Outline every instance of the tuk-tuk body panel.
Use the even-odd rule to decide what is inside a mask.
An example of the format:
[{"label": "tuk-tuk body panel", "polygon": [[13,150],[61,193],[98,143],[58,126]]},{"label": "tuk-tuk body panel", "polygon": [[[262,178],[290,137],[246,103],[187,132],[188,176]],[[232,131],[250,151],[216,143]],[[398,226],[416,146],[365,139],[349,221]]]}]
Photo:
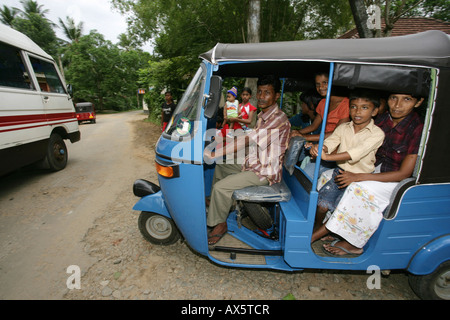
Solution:
[{"label": "tuk-tuk body panel", "polygon": [[[176,176],[169,178],[158,175],[159,183],[161,191],[164,195],[164,200],[167,210],[190,247],[199,253],[204,255],[208,254],[206,221],[205,192],[205,169],[203,163],[204,136],[206,129],[207,121],[203,114],[203,110],[198,111],[200,121],[195,121],[191,122],[192,130],[189,134],[173,138],[164,132],[156,144],[156,161],[165,162],[176,168]],[[209,90],[209,81],[210,77],[204,75],[212,73],[211,66],[204,63],[201,67],[204,76],[199,81],[201,89],[199,97],[200,101],[195,101],[195,103],[202,103],[204,94]]]},{"label": "tuk-tuk body panel", "polygon": [[159,175],[159,182],[161,191],[164,195],[164,202],[170,215],[174,221],[183,236],[193,249],[202,254],[207,254],[207,245],[205,205],[203,182],[203,167],[199,165],[187,163],[178,163],[179,171],[179,177],[171,178],[166,178]]},{"label": "tuk-tuk body panel", "polygon": [[133,207],[133,210],[139,211],[143,211],[152,212],[162,215],[168,218],[172,219],[167,209],[164,199],[163,193],[160,190],[159,192],[142,197]]},{"label": "tuk-tuk body panel", "polygon": [[[438,184],[436,185],[417,185],[410,188],[405,192],[399,206],[398,212],[394,219],[390,220],[385,220],[383,224],[379,229],[379,236],[369,240],[376,243],[375,253],[379,253],[378,261],[373,261],[381,267],[388,269],[405,269],[408,265],[413,257],[413,255],[429,242],[450,233],[450,184]],[[446,260],[450,259],[450,247],[447,247]]]},{"label": "tuk-tuk body panel", "polygon": [[446,261],[449,261],[450,251],[450,234],[448,234],[431,241],[417,251],[410,263],[407,269],[410,273],[417,275],[427,275],[431,273],[438,268],[440,264]]},{"label": "tuk-tuk body panel", "polygon": [[[162,135],[156,145],[156,154],[166,159],[187,163],[191,163],[202,164],[202,139],[196,139],[188,137],[180,140],[172,140],[165,135]],[[196,132],[197,135],[202,133]]]}]

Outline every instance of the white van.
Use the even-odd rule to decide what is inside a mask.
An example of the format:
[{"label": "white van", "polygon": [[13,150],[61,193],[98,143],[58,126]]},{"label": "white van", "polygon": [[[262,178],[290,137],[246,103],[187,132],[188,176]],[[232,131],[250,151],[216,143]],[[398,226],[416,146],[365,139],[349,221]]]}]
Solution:
[{"label": "white van", "polygon": [[73,143],[80,140],[80,134],[75,110],[64,80],[61,76],[52,57],[45,52],[27,36],[5,25],[0,24],[0,176],[19,168],[40,161],[46,167],[54,171],[64,169],[67,163],[68,155],[64,139],[68,139]]}]

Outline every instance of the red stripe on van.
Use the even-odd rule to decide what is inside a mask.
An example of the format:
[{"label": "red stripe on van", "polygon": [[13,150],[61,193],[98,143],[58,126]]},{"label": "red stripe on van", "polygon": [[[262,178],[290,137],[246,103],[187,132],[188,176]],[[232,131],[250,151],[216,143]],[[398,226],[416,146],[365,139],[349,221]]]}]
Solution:
[{"label": "red stripe on van", "polygon": [[[51,124],[44,124],[40,125],[37,125],[24,127],[16,128],[1,130],[0,129],[0,133],[14,131],[30,129],[35,128],[48,126]],[[66,123],[75,122],[73,121],[64,121],[66,122],[62,122],[52,123],[51,125],[53,126]],[[77,122],[76,119],[75,121]]]},{"label": "red stripe on van", "polygon": [[19,125],[32,124],[36,124],[40,122],[49,121],[59,121],[63,120],[76,119],[76,115],[75,111],[70,113],[56,113],[44,114],[26,115],[4,116],[0,117],[0,127]]}]

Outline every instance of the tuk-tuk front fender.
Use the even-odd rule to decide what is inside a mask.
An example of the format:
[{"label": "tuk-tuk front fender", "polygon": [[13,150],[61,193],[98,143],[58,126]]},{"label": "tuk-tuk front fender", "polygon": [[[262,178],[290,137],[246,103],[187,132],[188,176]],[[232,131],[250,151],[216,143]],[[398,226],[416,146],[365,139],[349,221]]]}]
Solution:
[{"label": "tuk-tuk front fender", "polygon": [[161,191],[143,197],[134,205],[133,210],[142,211],[153,212],[159,214],[168,218],[172,219],[172,218],[165,204],[163,195]]},{"label": "tuk-tuk front fender", "polygon": [[450,260],[450,234],[447,234],[435,239],[425,245],[420,249],[416,253],[412,258],[407,269],[410,272],[415,275],[427,275],[431,273],[442,263]]}]

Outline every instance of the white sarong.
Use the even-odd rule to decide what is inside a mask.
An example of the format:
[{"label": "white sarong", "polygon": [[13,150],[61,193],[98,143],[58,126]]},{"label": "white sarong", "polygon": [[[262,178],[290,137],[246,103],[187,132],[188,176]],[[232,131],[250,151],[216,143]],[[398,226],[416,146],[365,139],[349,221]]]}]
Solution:
[{"label": "white sarong", "polygon": [[398,182],[392,182],[364,181],[351,183],[347,188],[342,198],[326,224],[326,228],[330,231],[340,236],[353,245],[359,248],[363,247],[377,229],[383,217],[383,212],[390,202],[391,195]]}]

